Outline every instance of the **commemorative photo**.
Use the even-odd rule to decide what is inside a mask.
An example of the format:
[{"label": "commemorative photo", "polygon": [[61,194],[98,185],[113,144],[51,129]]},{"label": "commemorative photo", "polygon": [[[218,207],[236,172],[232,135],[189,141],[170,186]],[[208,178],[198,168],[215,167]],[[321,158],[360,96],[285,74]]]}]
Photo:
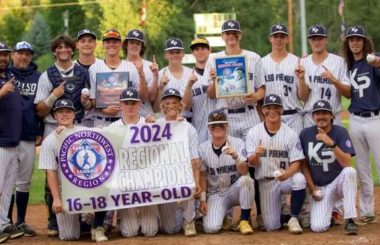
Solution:
[{"label": "commemorative photo", "polygon": [[110,105],[117,104],[119,103],[119,97],[121,93],[124,89],[128,88],[129,74],[128,72],[106,72],[102,73],[96,73],[96,108],[105,108]]},{"label": "commemorative photo", "polygon": [[225,57],[215,57],[216,77],[217,75],[216,95],[218,98],[223,97],[230,97],[243,96],[247,94],[248,90],[246,66],[246,56],[227,56]]}]

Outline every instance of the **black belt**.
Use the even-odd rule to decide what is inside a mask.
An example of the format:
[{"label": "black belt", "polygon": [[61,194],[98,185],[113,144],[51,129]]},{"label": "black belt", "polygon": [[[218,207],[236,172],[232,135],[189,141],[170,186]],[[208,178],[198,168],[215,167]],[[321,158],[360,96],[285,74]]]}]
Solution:
[{"label": "black belt", "polygon": [[[230,109],[227,110],[229,114],[239,113],[243,113],[246,112],[246,107],[240,107],[242,108]],[[250,105],[246,106],[248,107],[248,110],[253,110],[254,108],[254,107]]]},{"label": "black belt", "polygon": [[103,119],[108,122],[114,122],[120,119],[121,118],[106,118],[97,116],[96,118],[99,120],[103,120]]},{"label": "black belt", "polygon": [[369,118],[367,117],[378,116],[380,114],[380,110],[376,110],[378,111],[372,111],[356,112],[352,113],[357,116],[364,117]]},{"label": "black belt", "polygon": [[284,110],[282,115],[292,115],[297,113],[297,110]]}]

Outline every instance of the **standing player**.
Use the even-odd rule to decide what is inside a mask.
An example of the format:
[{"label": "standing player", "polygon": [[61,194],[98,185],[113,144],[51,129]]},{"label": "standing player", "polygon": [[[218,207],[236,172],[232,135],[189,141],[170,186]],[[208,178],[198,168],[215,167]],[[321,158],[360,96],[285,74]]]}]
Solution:
[{"label": "standing player", "polygon": [[207,90],[209,82],[209,74],[204,73],[206,64],[211,50],[208,42],[206,38],[198,37],[193,39],[191,43],[190,48],[194,57],[196,62],[194,69],[186,86],[183,97],[183,101],[185,105],[185,109],[192,111],[192,121],[193,126],[197,129],[199,138],[199,142],[205,142],[209,137],[209,133],[207,129],[204,125],[206,125],[207,117],[208,113],[212,111],[215,107],[215,100],[208,99]]},{"label": "standing player", "polygon": [[224,217],[227,211],[235,206],[241,206],[241,214],[239,226],[240,232],[245,235],[254,233],[248,221],[250,216],[251,207],[254,197],[254,181],[247,175],[248,171],[248,166],[246,160],[246,152],[244,143],[241,139],[226,135],[229,124],[226,114],[221,109],[210,113],[208,119],[208,125],[212,138],[206,141],[199,146],[201,161],[201,181],[202,189],[200,210],[206,215],[203,218],[205,233],[217,233],[222,227]]},{"label": "standing player", "polygon": [[154,57],[153,63],[147,60],[142,58],[146,50],[146,41],[144,33],[141,30],[133,29],[128,32],[124,41],[123,48],[127,60],[133,63],[136,67],[140,77],[140,83],[146,83],[148,88],[148,98],[146,102],[142,102],[141,111],[141,115],[145,116],[149,115],[153,115],[152,104],[156,98],[157,93],[158,81],[158,67]]},{"label": "standing player", "polygon": [[282,195],[291,193],[291,217],[288,223],[290,233],[302,233],[302,229],[299,224],[298,217],[305,199],[305,193],[306,183],[305,178],[299,171],[301,168],[301,162],[304,158],[301,145],[297,134],[285,124],[281,122],[281,116],[283,109],[281,98],[277,95],[271,94],[265,96],[262,110],[265,118],[263,122],[249,130],[246,142],[246,147],[248,154],[248,163],[255,167],[255,178],[259,183],[262,216],[263,222],[267,231],[279,230],[282,224],[280,220],[282,203],[281,199]]},{"label": "standing player", "polygon": [[332,210],[336,201],[343,199],[345,226],[345,232],[348,234],[358,234],[358,228],[353,219],[357,217],[356,206],[357,177],[355,169],[351,167],[351,158],[355,153],[350,138],[346,129],[338,125],[333,125],[334,118],[331,106],[327,100],[320,100],[313,104],[312,115],[316,125],[306,128],[301,132],[300,137],[301,142],[306,158],[302,166],[303,171],[312,197],[310,215],[311,213],[311,229],[315,232],[324,232],[330,227]]},{"label": "standing player", "polygon": [[[29,43],[24,41],[16,43],[11,56],[12,62],[9,66],[9,70],[14,74],[15,78],[14,82],[21,94],[22,118],[22,131],[20,144],[18,148],[18,164],[16,184],[16,192],[15,197],[17,209],[17,217],[16,226],[23,231],[25,236],[35,236],[36,234],[35,230],[27,224],[25,223],[25,219],[29,198],[29,193],[34,166],[34,162],[36,149],[36,145],[40,145],[42,140],[42,127],[40,118],[37,115],[35,110],[34,101],[37,90],[37,86],[40,74],[37,69],[37,65],[32,62],[33,48]],[[11,204],[9,210],[9,219],[12,220],[13,201]]]},{"label": "standing player", "polygon": [[262,60],[264,70],[266,94],[277,94],[282,98],[284,109],[281,119],[282,121],[299,134],[303,128],[302,106],[300,100],[305,102],[308,94],[308,89],[303,76],[301,75],[301,79],[298,79],[298,74],[302,72],[303,67],[300,66],[300,59],[294,55],[287,52],[286,47],[289,41],[287,27],[283,24],[276,24],[271,27],[269,37],[269,41],[271,44],[272,49],[271,53],[264,57]]},{"label": "standing player", "polygon": [[[158,210],[157,205],[150,205],[152,206],[147,206],[132,208],[128,208],[117,211],[120,216],[120,229],[122,236],[126,237],[130,237],[137,236],[141,228],[141,233],[145,236],[154,236],[158,231]],[[120,97],[120,105],[122,113],[122,118],[112,123],[107,127],[120,127],[138,123],[152,122],[152,118],[147,118],[147,119],[140,115],[141,100],[140,100],[138,91],[132,88],[128,88],[123,91]]]},{"label": "standing player", "polygon": [[10,221],[7,216],[10,204],[12,193],[16,179],[17,173],[17,147],[19,144],[22,126],[21,124],[22,116],[21,99],[19,91],[14,83],[14,79],[7,67],[10,59],[10,55],[11,51],[8,47],[6,43],[0,41],[0,119],[0,164],[1,168],[0,175],[0,243],[3,242],[9,238],[14,238],[22,236],[24,232],[20,230],[14,225]]},{"label": "standing player", "polygon": [[[177,233],[182,228],[183,228],[185,236],[193,236],[197,234],[196,232],[195,225],[193,220],[195,216],[194,198],[182,202],[183,210],[182,216],[178,225],[176,214],[178,207],[177,203],[167,203],[158,205],[161,227],[164,232],[170,234]],[[176,121],[181,120],[181,112],[183,108],[181,101],[182,97],[178,90],[171,88],[165,90],[161,100],[161,110],[164,117],[162,120],[167,121]],[[185,121],[182,126],[187,127],[189,149],[193,174],[196,188],[195,191],[194,196],[199,196],[201,191],[200,182],[200,161],[198,151],[199,144],[198,143],[198,136],[196,131],[192,125]]]},{"label": "standing player", "polygon": [[374,207],[374,185],[371,171],[370,154],[372,152],[374,156],[377,172],[380,173],[380,142],[379,144],[380,133],[380,62],[378,58],[373,61],[365,61],[367,55],[374,52],[372,41],[367,35],[363,27],[358,25],[347,28],[346,38],[344,42],[344,54],[348,67],[351,85],[351,103],[349,107],[350,114],[350,134],[356,153],[356,160],[358,173],[360,184],[360,214],[361,218],[357,221],[360,224],[367,224],[376,222]]},{"label": "standing player", "polygon": [[311,113],[313,105],[317,100],[327,100],[332,106],[336,124],[341,124],[340,113],[342,111],[341,96],[350,97],[350,86],[347,74],[347,68],[343,58],[327,51],[327,45],[328,41],[326,28],[321,25],[313,25],[308,30],[308,41],[313,53],[300,61],[305,69],[306,78],[305,79],[309,89],[309,95],[304,107],[304,127],[308,127],[314,124]]},{"label": "standing player", "polygon": [[[117,30],[112,29],[105,32],[103,36],[103,46],[105,54],[104,62],[92,65],[89,70],[91,83],[90,98],[91,98],[93,107],[96,107],[95,98],[96,100],[97,74],[100,73],[128,72],[129,76],[128,87],[132,87],[139,90],[142,101],[146,101],[148,94],[146,83],[140,83],[140,78],[137,70],[133,63],[128,61],[122,60],[119,55],[120,51],[122,47],[121,36]],[[103,109],[96,109],[94,112],[94,127],[102,127],[107,126],[121,117],[120,106],[118,102]]]},{"label": "standing player", "polygon": [[[63,210],[63,204],[60,191],[61,189],[59,175],[60,168],[57,161],[58,157],[58,152],[56,148],[56,139],[57,135],[56,131],[52,131],[42,142],[41,151],[39,162],[39,169],[42,169],[46,171],[47,179],[53,198],[52,211],[56,214],[57,222],[59,229],[59,236],[61,240],[77,240],[80,236],[80,214],[65,214]],[[58,127],[65,127],[69,129],[75,130],[79,128],[79,126],[74,126],[75,112],[74,104],[70,100],[64,99],[56,101],[53,109],[54,117],[57,122]]]},{"label": "standing player", "polygon": [[[229,132],[229,135],[245,140],[249,129],[260,122],[258,111],[255,108],[256,103],[264,98],[265,90],[265,82],[261,58],[258,54],[240,48],[240,44],[243,34],[240,28],[240,23],[236,20],[228,20],[223,23],[222,30],[222,38],[226,45],[226,50],[216,53],[215,56],[210,56],[206,66],[206,74],[210,74],[211,78],[212,78],[207,91],[208,95],[211,99],[216,99],[216,108],[225,110],[226,111],[230,127],[228,128]],[[230,55],[246,55],[249,94],[242,97],[224,98],[216,98],[215,57],[228,56]]]}]

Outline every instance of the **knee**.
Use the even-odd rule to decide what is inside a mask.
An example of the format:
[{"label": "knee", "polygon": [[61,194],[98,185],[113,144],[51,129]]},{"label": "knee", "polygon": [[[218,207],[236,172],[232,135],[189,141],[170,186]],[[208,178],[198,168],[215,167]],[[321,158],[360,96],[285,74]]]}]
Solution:
[{"label": "knee", "polygon": [[245,176],[241,176],[238,180],[239,185],[241,188],[248,189],[254,189],[254,182],[253,180],[250,176],[244,175]]},{"label": "knee", "polygon": [[121,232],[120,232],[122,236],[127,238],[137,236],[138,234],[138,230],[133,229],[133,231],[131,228],[130,230],[126,231],[128,230],[121,230]]},{"label": "knee", "polygon": [[352,167],[345,167],[344,169],[343,167],[342,173],[346,176],[350,178],[357,178],[357,173],[356,169],[355,169]]},{"label": "knee", "polygon": [[311,221],[310,227],[313,232],[321,233],[327,231],[329,227],[329,225],[317,224],[315,222]]},{"label": "knee", "polygon": [[29,192],[31,184],[31,182],[23,182],[25,183],[20,183],[16,185],[16,191],[21,192]]},{"label": "knee", "polygon": [[301,190],[306,188],[306,180],[303,174],[299,172],[298,172],[292,176],[293,183],[292,188],[294,190]]},{"label": "knee", "polygon": [[79,233],[79,235],[73,234],[65,234],[61,232],[59,234],[60,240],[67,241],[75,241],[79,239],[80,235]]},{"label": "knee", "polygon": [[209,225],[211,224],[205,225],[204,223],[204,232],[206,233],[213,234],[218,233],[221,229],[221,225]]}]

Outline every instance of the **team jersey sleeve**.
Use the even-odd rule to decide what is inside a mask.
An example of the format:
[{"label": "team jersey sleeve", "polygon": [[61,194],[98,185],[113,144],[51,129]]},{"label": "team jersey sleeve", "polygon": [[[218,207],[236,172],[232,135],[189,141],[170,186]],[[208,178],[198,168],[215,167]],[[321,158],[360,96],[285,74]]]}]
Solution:
[{"label": "team jersey sleeve", "polygon": [[254,140],[254,130],[252,127],[248,132],[245,143],[245,147],[247,152],[247,157],[249,157],[255,154],[255,150],[256,146]]},{"label": "team jersey sleeve", "polygon": [[349,135],[346,129],[342,127],[340,127],[339,136],[337,142],[335,142],[343,152],[351,154],[351,156],[355,156],[355,151]]},{"label": "team jersey sleeve", "polygon": [[55,145],[56,139],[55,132],[53,132],[42,142],[39,161],[39,169],[50,170],[56,170],[58,169],[58,165],[56,157],[56,152]]},{"label": "team jersey sleeve", "polygon": [[213,82],[211,78],[210,77],[210,71],[211,69],[215,69],[215,56],[213,55],[209,55],[209,57],[206,64],[204,74],[208,74],[206,75],[211,79],[208,79],[208,85],[212,85]]},{"label": "team jersey sleeve", "polygon": [[199,157],[199,153],[198,149],[199,145],[198,135],[195,129],[192,125],[188,123],[188,135],[189,145],[189,149],[191,160],[200,158]]},{"label": "team jersey sleeve", "polygon": [[255,63],[256,63],[255,66],[254,73],[255,71],[254,77],[255,75],[255,89],[257,89],[261,87],[265,86],[265,80],[263,64],[261,59],[258,55],[258,58]]},{"label": "team jersey sleeve", "polygon": [[47,72],[43,72],[38,81],[38,86],[35,99],[34,102],[34,104],[38,104],[40,102],[45,101],[45,100],[50,94],[52,90],[52,85],[49,79],[48,80]]},{"label": "team jersey sleeve", "polygon": [[288,150],[289,156],[288,154],[289,159],[289,163],[291,163],[295,161],[301,160],[305,158],[300,140],[297,134],[293,133],[287,140],[289,142],[288,147],[289,147]]},{"label": "team jersey sleeve", "polygon": [[238,139],[237,141],[236,150],[235,148],[237,155],[238,153],[238,159],[241,161],[247,161],[247,153],[244,141],[240,139]]},{"label": "team jersey sleeve", "polygon": [[90,97],[91,99],[95,99],[96,97],[96,65],[92,65],[91,67],[90,65],[89,71],[89,75],[90,85],[91,83],[90,88]]},{"label": "team jersey sleeve", "polygon": [[344,84],[348,86],[351,86],[348,76],[347,66],[346,62],[342,59],[342,64],[340,66],[339,77],[339,81]]},{"label": "team jersey sleeve", "polygon": [[205,144],[201,144],[201,146],[199,148],[199,155],[201,159],[200,171],[202,172],[206,172],[207,168],[206,159],[206,155],[204,150],[205,146]]}]

